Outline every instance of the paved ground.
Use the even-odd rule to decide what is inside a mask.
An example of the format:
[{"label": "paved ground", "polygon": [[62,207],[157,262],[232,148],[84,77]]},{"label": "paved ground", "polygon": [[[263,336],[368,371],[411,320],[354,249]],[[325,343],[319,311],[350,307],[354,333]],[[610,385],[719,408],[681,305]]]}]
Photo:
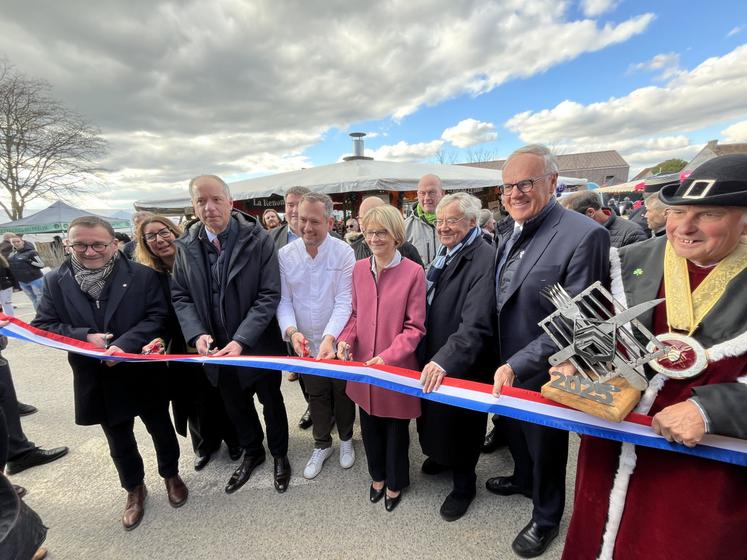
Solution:
[{"label": "paved ground", "polygon": [[[531,501],[522,497],[497,497],[484,490],[484,482],[488,477],[512,472],[511,457],[505,449],[483,457],[478,466],[478,495],[466,516],[452,524],[442,521],[437,510],[450,489],[450,477],[427,477],[418,470],[423,459],[414,430],[410,454],[412,483],[395,512],[387,513],[382,502],[374,505],[368,502],[369,480],[359,428],[354,435],[357,462],[348,472],[340,468],[336,452],[316,479],[306,482],[301,473],[312,447],[311,435],[295,426],[305,406],[297,383],[282,383],[291,425],[289,457],[295,474],[288,492],[279,496],[271,485],[272,462],[265,462],[239,492],[228,497],[222,490],[236,464],[229,461],[225,450],[201,472],[194,472],[189,441],[181,438],[181,473],[190,490],[189,502],[177,511],[168,505],[162,481],[157,474],[152,443],[143,426],[137,422],[136,434],[144,457],[149,494],[144,521],[134,532],[126,533],[119,522],[125,498],[99,427],[74,426],[71,373],[64,353],[12,340],[4,355],[11,365],[19,399],[39,407],[39,412],[22,420],[26,434],[40,447],[66,445],[72,448],[68,456],[50,465],[36,467],[13,477],[13,481],[28,488],[27,500],[50,528],[46,543],[52,559],[217,559],[260,558],[284,559],[405,558],[452,559],[515,558],[509,544],[530,517]],[[543,558],[559,559],[570,513],[569,503],[559,537]],[[16,293],[17,315],[27,321],[33,312],[27,298]],[[575,465],[577,438],[572,436],[570,465]],[[569,468],[567,497],[572,497],[574,470]]]}]

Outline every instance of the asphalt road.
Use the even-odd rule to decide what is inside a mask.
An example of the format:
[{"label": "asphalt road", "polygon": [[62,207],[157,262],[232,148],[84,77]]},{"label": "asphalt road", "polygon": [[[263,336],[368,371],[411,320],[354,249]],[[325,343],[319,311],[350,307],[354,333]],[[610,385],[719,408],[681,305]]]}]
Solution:
[{"label": "asphalt road", "polygon": [[[383,501],[372,505],[368,500],[369,479],[358,425],[353,439],[358,460],[350,470],[340,468],[335,438],[335,452],[317,478],[307,482],[301,474],[314,444],[310,433],[300,430],[295,423],[306,407],[297,383],[282,382],[291,427],[289,456],[294,473],[289,490],[282,495],[273,490],[271,459],[257,469],[243,489],[229,496],[222,491],[235,466],[224,449],[202,472],[194,472],[190,441],[181,437],[181,474],[190,491],[189,501],[179,510],[168,506],[164,485],[157,473],[153,444],[142,423],[136,421],[136,436],[145,461],[148,496],[144,520],[134,532],[124,532],[120,519],[125,500],[101,428],[74,425],[71,372],[64,353],[13,340],[3,355],[9,360],[20,401],[38,406],[39,412],[22,420],[27,437],[41,447],[70,446],[70,454],[54,463],[33,468],[12,477],[12,481],[28,488],[27,503],[39,513],[49,529],[46,545],[50,559],[264,559],[343,559],[347,558],[470,559],[516,558],[509,545],[531,516],[531,500],[519,496],[501,497],[488,493],[483,486],[486,478],[512,472],[512,461],[506,448],[482,457],[478,465],[478,494],[465,517],[449,524],[440,518],[438,509],[450,490],[450,475],[429,477],[419,472],[423,459],[412,423],[411,428],[411,484],[394,513],[385,512]],[[559,536],[542,558],[559,559],[571,510],[578,438],[572,435],[567,486],[568,504]],[[30,303],[23,295],[16,292],[17,317],[28,321],[33,315]]]}]

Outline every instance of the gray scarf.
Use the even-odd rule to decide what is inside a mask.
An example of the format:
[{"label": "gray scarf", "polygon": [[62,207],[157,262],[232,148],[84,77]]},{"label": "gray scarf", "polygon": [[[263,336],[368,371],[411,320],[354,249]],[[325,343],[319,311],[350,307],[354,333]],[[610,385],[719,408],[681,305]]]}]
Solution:
[{"label": "gray scarf", "polygon": [[80,264],[74,254],[71,259],[71,262],[75,279],[81,290],[95,300],[98,300],[105,286],[106,281],[113,270],[120,251],[116,251],[113,256],[103,267],[96,269],[89,269]]}]

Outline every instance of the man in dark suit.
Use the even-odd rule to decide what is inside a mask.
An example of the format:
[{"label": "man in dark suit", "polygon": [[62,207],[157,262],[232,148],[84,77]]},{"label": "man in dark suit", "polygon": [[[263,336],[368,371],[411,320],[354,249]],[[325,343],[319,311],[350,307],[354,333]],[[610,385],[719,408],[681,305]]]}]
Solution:
[{"label": "man in dark suit", "polygon": [[[111,224],[100,218],[87,216],[74,219],[70,225],[68,239],[71,256],[57,269],[46,275],[42,297],[32,326],[85,342],[106,350],[104,356],[118,352],[141,353],[143,346],[155,338],[166,336],[167,304],[155,271],[130,261],[120,254]],[[80,425],[101,424],[122,485],[128,494],[122,522],[126,530],[135,529],[143,518],[146,490],[144,483],[144,467],[133,432],[134,416],[140,416],[152,437],[156,451],[159,473],[165,480],[168,498],[173,507],[179,507],[187,501],[188,492],[178,473],[179,446],[169,414],[166,380],[152,364],[107,362],[69,352],[68,359],[73,371],[76,423]]]},{"label": "man in dark suit", "polygon": [[[230,357],[244,354],[281,355],[284,349],[275,315],[281,297],[278,258],[272,241],[257,219],[232,209],[232,198],[227,184],[217,176],[207,175],[193,178],[188,188],[198,220],[176,242],[177,250],[172,279],[172,300],[185,340],[201,354]],[[254,394],[262,402],[270,452],[274,458],[274,482],[277,492],[284,492],[288,486],[292,470],[287,458],[288,428],[286,411],[280,388],[282,375],[270,370],[221,365],[206,365],[206,374],[213,385],[218,387],[244,452],[243,461],[230,478],[225,488],[226,493],[233,493],[246,483],[254,469],[265,461],[264,434],[254,403]]]},{"label": "man in dark suit", "polygon": [[[497,238],[496,289],[497,332],[501,363],[494,375],[494,395],[499,396],[503,386],[510,385],[537,391],[548,379],[548,357],[558,350],[537,324],[554,310],[553,305],[539,294],[542,288],[559,283],[573,296],[596,281],[607,279],[610,244],[609,234],[605,228],[577,213],[561,208],[554,196],[558,172],[556,160],[545,146],[532,145],[519,149],[510,156],[503,170],[502,201],[511,216],[500,224]],[[568,432],[511,419],[506,421],[509,447],[515,463],[514,475],[491,478],[486,483],[487,490],[500,495],[522,494],[532,498],[534,506],[531,520],[512,542],[513,551],[524,558],[541,555],[557,534],[565,503],[565,476],[568,442]]]}]

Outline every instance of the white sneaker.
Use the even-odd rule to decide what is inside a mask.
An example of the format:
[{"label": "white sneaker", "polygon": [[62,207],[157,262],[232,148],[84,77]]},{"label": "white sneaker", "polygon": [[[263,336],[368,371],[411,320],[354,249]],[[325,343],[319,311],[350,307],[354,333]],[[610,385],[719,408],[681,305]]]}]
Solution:
[{"label": "white sneaker", "polygon": [[340,442],[340,456],[339,460],[342,467],[346,469],[352,467],[355,461],[355,453],[353,445],[353,441],[352,438],[348,440]]},{"label": "white sneaker", "polygon": [[321,472],[324,462],[331,456],[333,451],[332,447],[323,449],[319,448],[315,448],[304,470],[304,478],[309,479],[313,479]]}]

